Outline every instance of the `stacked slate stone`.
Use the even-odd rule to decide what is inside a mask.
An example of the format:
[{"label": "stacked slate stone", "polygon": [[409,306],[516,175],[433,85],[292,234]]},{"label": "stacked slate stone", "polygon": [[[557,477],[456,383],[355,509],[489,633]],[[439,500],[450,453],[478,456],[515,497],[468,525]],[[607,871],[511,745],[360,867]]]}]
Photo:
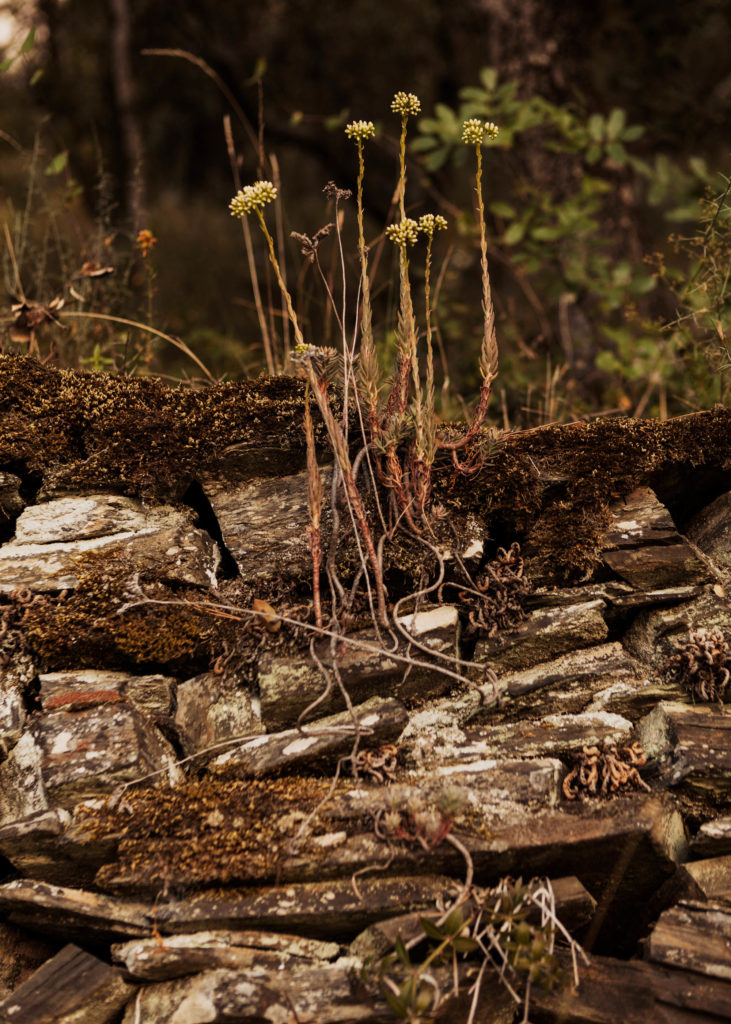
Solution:
[{"label": "stacked slate stone", "polygon": [[[57,467],[12,457],[3,440],[0,455],[0,1022],[158,1022],[257,1021],[378,1022],[396,1019],[382,994],[361,982],[363,964],[417,933],[421,918],[433,920],[461,893],[467,872],[482,887],[506,877],[551,879],[559,920],[590,952],[574,987],[567,953],[565,987],[531,994],[531,1014],[544,1021],[607,1022],[731,1020],[731,718],[724,712],[731,657],[731,476],[723,466],[683,464],[684,487],[705,497],[679,529],[649,476],[611,502],[590,573],[558,584],[527,536],[522,621],[508,629],[475,628],[475,607],[456,585],[402,615],[392,638],[368,623],[338,638],[315,638],[282,621],[285,587],[302,586],[310,573],[306,473],[258,472],[250,453],[199,477],[179,495],[69,489]],[[488,522],[475,510],[444,561],[478,570],[490,562]],[[497,980],[487,977],[473,1020],[510,1022],[521,1010]],[[461,991],[443,1003],[438,1020],[467,1020],[476,971],[467,958],[457,964]],[[423,808],[442,808],[438,835],[420,828]],[[546,490],[557,483],[545,465]]]}]

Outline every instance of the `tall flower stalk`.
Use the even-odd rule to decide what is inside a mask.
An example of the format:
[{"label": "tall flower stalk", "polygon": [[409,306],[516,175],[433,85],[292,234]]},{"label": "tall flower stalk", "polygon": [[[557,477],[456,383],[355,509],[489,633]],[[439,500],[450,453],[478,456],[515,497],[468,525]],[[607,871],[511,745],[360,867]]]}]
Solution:
[{"label": "tall flower stalk", "polygon": [[498,373],[498,350],[495,325],[495,312],[492,298],[487,253],[487,239],[485,213],[482,185],[482,146],[485,139],[494,140],[500,129],[493,123],[474,118],[463,122],[462,141],[474,148],[476,156],[476,197],[477,215],[480,234],[483,326],[483,336],[479,364],[482,381],[478,402],[467,433],[457,442],[440,442],[438,447],[452,451],[455,466],[465,471],[468,467],[459,464],[456,451],[471,442],[478,434],[486,416],[493,383]]},{"label": "tall flower stalk", "polygon": [[[230,203],[230,210],[233,216],[242,218],[252,213],[256,215],[268,246],[269,258],[279,285],[296,339],[295,358],[302,366],[328,433],[348,501],[356,524],[361,534],[374,576],[379,624],[387,625],[385,589],[380,561],[377,554],[361,497],[356,484],[346,438],[342,427],[333,413],[328,396],[328,363],[337,355],[336,351],[305,344],[291,298],[282,277],[273,242],[263,214],[263,207],[276,198],[277,190],[271,182],[260,181],[241,189]],[[316,497],[317,487],[310,481],[310,512],[311,526],[317,528],[317,535],[311,531],[311,538],[319,540],[319,510]]]},{"label": "tall flower stalk", "polygon": [[371,121],[357,121],[346,125],[345,135],[356,143],[358,157],[357,200],[358,250],[361,272],[360,278],[361,296],[361,317],[360,376],[365,396],[367,417],[371,436],[376,437],[379,431],[378,400],[379,364],[373,335],[370,293],[370,282],[368,274],[368,251],[365,243],[363,211],[363,186],[365,170],[363,147],[365,141],[375,137],[375,127]]}]

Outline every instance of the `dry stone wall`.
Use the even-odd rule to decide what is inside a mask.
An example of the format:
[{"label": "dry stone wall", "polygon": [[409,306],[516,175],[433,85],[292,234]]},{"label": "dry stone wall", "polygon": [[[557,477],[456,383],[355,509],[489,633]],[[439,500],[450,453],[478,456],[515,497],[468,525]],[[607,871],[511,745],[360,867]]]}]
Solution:
[{"label": "dry stone wall", "polygon": [[[544,502],[532,522],[512,525],[526,543],[524,617],[513,627],[490,629],[457,585],[401,615],[389,638],[363,622],[336,639],[315,639],[276,617],[291,612],[307,586],[306,477],[271,432],[258,464],[250,445],[233,437],[215,466],[187,464],[193,477],[177,488],[162,474],[159,495],[147,473],[144,495],[110,487],[111,465],[80,489],[82,455],[30,457],[19,426],[25,406],[6,391],[0,395],[16,432],[0,429],[0,755],[0,1021],[148,1022],[261,1021],[375,1022],[395,1020],[382,995],[358,981],[365,958],[386,952],[398,933],[407,940],[461,892],[468,869],[480,887],[506,876],[551,878],[560,921],[591,953],[578,988],[532,995],[534,1019],[598,1022],[731,1020],[731,749],[725,704],[731,692],[731,482],[726,452],[673,462],[662,453],[595,517],[588,566],[573,581],[550,576],[542,543],[562,465],[536,462]],[[468,563],[475,574],[491,562],[496,528],[487,510],[455,500],[456,541],[443,551],[447,567]],[[509,1022],[523,1011],[489,979],[472,1020]],[[474,970],[468,959],[458,964],[461,991],[443,1002],[439,1020],[468,1019]],[[563,528],[570,549],[595,508]],[[441,807],[438,840],[418,824]],[[678,525],[660,495],[675,508],[693,511]],[[685,473],[684,488],[708,499],[689,501],[676,482]]]}]

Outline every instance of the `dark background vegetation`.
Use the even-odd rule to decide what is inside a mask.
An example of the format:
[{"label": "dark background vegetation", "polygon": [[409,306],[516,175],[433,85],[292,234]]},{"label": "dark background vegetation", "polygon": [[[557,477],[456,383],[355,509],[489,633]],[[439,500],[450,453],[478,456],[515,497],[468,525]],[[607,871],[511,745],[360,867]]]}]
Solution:
[{"label": "dark background vegetation", "polygon": [[[553,115],[486,152],[486,200],[492,201],[490,251],[502,361],[502,407],[493,416],[517,423],[615,410],[665,415],[724,400],[726,292],[708,325],[690,316],[680,331],[662,333],[662,325],[704,304],[687,292],[698,276],[698,253],[668,236],[703,238],[698,199],[722,193],[730,165],[728,127],[731,122],[731,6],[727,0],[560,0],[349,0],[262,0],[258,3],[150,0],[10,0],[1,7],[18,20],[3,56],[17,59],[0,76],[1,203],[26,298],[44,304],[63,294],[67,309],[94,310],[148,322],[188,343],[217,377],[259,373],[263,356],[240,228],[226,209],[235,187],[222,119],[229,114],[242,183],[280,171],[283,229],[312,233],[332,217],[321,188],[332,178],[342,188],[355,188],[355,153],[342,130],[349,119],[373,119],[380,133],[367,150],[366,204],[373,252],[392,212],[399,122],[388,110],[396,89],[417,93],[427,118],[439,103],[456,111],[486,66],[496,69],[498,83],[515,83],[508,117],[522,118],[535,96],[574,117],[571,140],[557,145]],[[443,412],[454,415],[475,392],[480,329],[479,256],[470,226],[470,168],[422,125],[411,132],[423,145],[410,156],[409,183],[415,212],[443,212],[453,225],[434,272],[449,254],[438,307],[440,335],[450,386]],[[193,377],[198,369],[167,344],[115,324],[78,320],[39,331],[42,352],[62,364]],[[327,340],[332,328],[315,274],[287,240],[290,280],[312,341]],[[580,134],[592,113],[608,118],[619,107],[632,130],[621,151],[602,141],[598,156]],[[387,363],[392,302],[391,255],[383,249],[376,308]],[[6,323],[19,292],[6,237],[3,246]],[[257,238],[257,257],[270,323],[278,331],[281,318]],[[146,256],[134,244],[140,230],[149,229],[158,241]],[[108,277],[78,276],[85,263],[116,268]],[[206,66],[185,57],[143,53],[160,48],[183,50]],[[31,26],[37,30],[25,53],[16,56]],[[352,210],[347,208],[346,240],[352,240]],[[4,351],[24,350],[6,337]]]}]

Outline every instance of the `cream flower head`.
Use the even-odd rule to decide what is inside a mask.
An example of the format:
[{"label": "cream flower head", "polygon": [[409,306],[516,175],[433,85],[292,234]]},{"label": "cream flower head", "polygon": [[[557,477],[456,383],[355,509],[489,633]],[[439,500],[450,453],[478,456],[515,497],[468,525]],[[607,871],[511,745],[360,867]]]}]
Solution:
[{"label": "cream flower head", "polygon": [[360,120],[349,123],[345,129],[345,133],[348,138],[361,142],[375,137],[375,127],[372,121],[368,121]]},{"label": "cream flower head", "polygon": [[421,108],[421,104],[416,94],[399,91],[394,96],[391,106],[392,111],[399,114],[404,118],[410,115],[419,115]]},{"label": "cream flower head", "polygon": [[386,236],[395,244],[404,249],[407,245],[413,245],[417,242],[419,226],[417,222],[411,218],[405,218],[399,223],[393,224],[386,228]]},{"label": "cream flower head", "polygon": [[259,210],[277,197],[277,189],[270,181],[258,181],[252,185],[248,185],[241,189],[231,201],[229,207],[231,214],[236,217],[242,218],[255,210]]},{"label": "cream flower head", "polygon": [[491,122],[484,122],[476,117],[463,122],[462,133],[462,141],[468,144],[480,146],[485,136],[492,141],[497,137],[499,130],[498,126]]},{"label": "cream flower head", "polygon": [[424,214],[419,218],[418,225],[419,231],[431,239],[437,230],[445,230],[447,227],[447,222],[444,216],[432,214]]}]

